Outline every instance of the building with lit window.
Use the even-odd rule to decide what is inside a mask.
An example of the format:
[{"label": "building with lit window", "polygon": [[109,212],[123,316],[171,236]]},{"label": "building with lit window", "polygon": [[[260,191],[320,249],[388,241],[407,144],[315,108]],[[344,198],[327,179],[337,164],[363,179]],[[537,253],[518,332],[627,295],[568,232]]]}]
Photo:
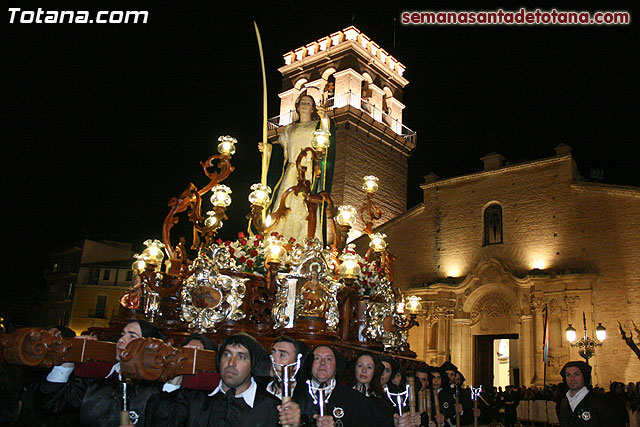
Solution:
[{"label": "building with lit window", "polygon": [[441,180],[434,174],[428,174],[422,187],[425,201],[376,229],[388,235],[387,241],[395,257],[395,283],[411,295],[420,296],[425,310],[418,327],[410,331],[409,341],[413,350],[431,365],[438,365],[449,359],[475,384],[489,384],[502,373],[507,384],[542,384],[544,380],[543,352],[546,310],[549,324],[547,382],[560,382],[559,370],[568,360],[581,360],[577,347],[572,347],[565,337],[565,331],[571,324],[580,339],[584,333],[583,312],[589,337],[595,338],[595,329],[601,322],[609,335],[590,360],[595,372],[595,382],[605,386],[611,381],[634,381],[640,373],[640,362],[621,338],[617,321],[629,330],[640,314],[640,189],[586,181],[580,177],[569,146],[560,144],[554,157],[508,165],[500,154],[494,153],[483,157],[484,171]]},{"label": "building with lit window", "polygon": [[84,239],[80,241],[64,246],[52,253],[49,268],[45,271],[46,291],[42,301],[41,325],[68,325],[78,333],[90,326],[105,324],[117,310],[118,301],[126,288],[131,285],[131,266],[133,255],[130,243]]}]

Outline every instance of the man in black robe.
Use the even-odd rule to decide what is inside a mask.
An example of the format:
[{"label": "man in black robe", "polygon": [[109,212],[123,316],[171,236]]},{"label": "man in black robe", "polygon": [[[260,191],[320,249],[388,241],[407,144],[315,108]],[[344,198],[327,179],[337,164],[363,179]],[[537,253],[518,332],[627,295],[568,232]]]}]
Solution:
[{"label": "man in black robe", "polygon": [[516,424],[517,420],[517,408],[519,404],[519,397],[517,391],[514,387],[509,385],[505,387],[504,398],[503,402],[504,406],[504,421],[505,427],[512,427]]},{"label": "man in black robe", "polygon": [[[376,412],[368,399],[362,394],[338,382],[344,372],[346,361],[342,355],[331,347],[324,345],[318,345],[309,356],[304,366],[300,381],[294,392],[293,400],[299,404],[302,414],[302,425],[317,427],[360,427],[379,426],[382,420],[376,418]],[[310,387],[315,389],[327,387],[324,402],[324,415],[320,416],[320,403],[317,392],[310,391]]]},{"label": "man in black robe", "polygon": [[615,416],[606,403],[594,390],[591,390],[591,367],[586,363],[582,361],[572,361],[565,364],[561,371],[561,375],[564,383],[569,389],[565,397],[557,404],[556,409],[561,427],[574,426],[615,426],[617,422]]},{"label": "man in black robe", "polygon": [[284,335],[274,341],[271,348],[271,360],[272,364],[269,377],[258,380],[258,384],[263,386],[270,393],[281,400],[283,396],[283,385],[284,375],[283,370],[285,366],[289,366],[288,370],[289,380],[292,376],[296,375],[293,380],[289,382],[290,393],[292,394],[298,384],[297,380],[296,363],[300,358],[300,369],[309,351],[308,346],[303,342]]},{"label": "man in black robe", "polygon": [[462,425],[469,425],[473,424],[474,416],[478,418],[481,416],[481,409],[475,409],[472,398],[472,392],[470,388],[464,387],[465,377],[458,369],[454,375],[455,390],[457,390],[460,402],[463,412],[461,421]]},{"label": "man in black robe", "polygon": [[[40,384],[39,389],[40,396],[44,409],[56,414],[65,412],[71,409],[79,409],[81,426],[112,427],[120,425],[120,413],[123,406],[122,397],[122,382],[120,376],[120,355],[128,343],[138,338],[155,338],[163,340],[164,336],[161,331],[151,324],[143,320],[131,320],[123,329],[122,335],[116,344],[116,363],[106,377],[102,379],[81,378],[72,375],[75,367],[73,363],[65,363],[52,369],[45,381]],[[134,425],[144,425],[146,405],[150,397],[160,392],[162,387],[161,383],[142,381],[137,381],[128,386],[128,405],[130,422]]]},{"label": "man in black robe", "polygon": [[[432,368],[430,372],[430,383],[434,394],[437,394],[440,414],[440,417],[435,416],[436,411],[434,404],[433,409],[434,419],[437,425],[441,425],[444,423],[451,426],[456,425],[455,408],[455,402],[449,382],[449,378],[443,368]],[[435,398],[433,400],[435,403]]]},{"label": "man in black robe", "polygon": [[[466,425],[473,422],[473,413],[472,411],[470,394],[467,396],[463,394],[456,382],[456,374],[459,372],[457,367],[451,362],[447,361],[441,366],[448,378],[451,392],[455,403],[455,397],[458,396],[459,403],[453,405],[456,413],[456,414],[460,414],[461,424]],[[454,419],[455,421],[455,414]]]},{"label": "man in black robe", "polygon": [[300,414],[291,403],[278,406],[279,400],[257,386],[254,376],[260,373],[258,368],[266,366],[267,354],[255,339],[246,333],[239,333],[227,337],[221,345],[216,355],[216,368],[220,374],[221,380],[217,388],[210,393],[205,391],[182,389],[168,393],[158,394],[148,405],[147,416],[150,421],[149,425],[160,427],[165,426],[178,426],[201,427],[210,426],[223,427],[257,427],[277,426],[278,424],[299,425]]}]

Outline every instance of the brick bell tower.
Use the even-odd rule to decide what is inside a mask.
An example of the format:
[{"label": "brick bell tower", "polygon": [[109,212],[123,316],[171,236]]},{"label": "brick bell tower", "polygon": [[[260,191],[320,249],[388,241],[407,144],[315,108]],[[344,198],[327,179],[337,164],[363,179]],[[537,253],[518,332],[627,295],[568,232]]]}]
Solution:
[{"label": "brick bell tower", "polygon": [[[402,101],[403,88],[409,83],[403,76],[405,68],[402,64],[355,27],[351,26],[307,44],[283,55],[285,64],[279,70],[283,76],[283,85],[281,94],[280,115],[269,120],[269,140],[274,143],[284,126],[296,120],[295,103],[299,95],[304,91],[313,96],[317,104],[326,106],[327,114],[335,123],[336,153],[331,194],[336,206],[347,204],[359,208],[364,201],[363,176],[373,175],[379,178],[379,189],[375,197],[376,204],[383,210],[383,217],[373,225],[377,226],[406,211],[406,197],[408,157],[416,145],[416,133],[402,124],[403,106]],[[364,228],[364,224],[358,223],[355,227],[359,235]]]}]

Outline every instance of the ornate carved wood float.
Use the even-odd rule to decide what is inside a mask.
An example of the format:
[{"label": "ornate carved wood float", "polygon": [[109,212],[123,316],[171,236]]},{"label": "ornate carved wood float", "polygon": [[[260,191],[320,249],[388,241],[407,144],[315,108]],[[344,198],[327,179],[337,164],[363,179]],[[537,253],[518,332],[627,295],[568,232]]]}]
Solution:
[{"label": "ornate carved wood float", "polygon": [[[399,307],[404,305],[404,297],[393,285],[393,257],[387,250],[383,234],[373,233],[373,221],[381,216],[371,197],[377,188],[376,177],[365,177],[366,201],[358,214],[372,240],[364,257],[358,256],[353,245],[345,246],[351,225],[340,216],[355,209],[347,205],[336,211],[329,193],[314,194],[298,161],[298,186],[291,188],[305,194],[310,214],[299,221],[310,221],[308,240],[301,242],[286,241],[276,233],[268,234],[270,230],[263,219],[262,205],[254,193],[249,198],[252,204],[251,220],[257,233],[245,237],[242,232],[234,243],[213,239],[226,217],[226,208],[231,202],[230,189],[220,183],[234,170],[230,162],[236,140],[227,136],[220,138],[219,153],[200,163],[209,182],[199,190],[192,182],[183,193],[169,201],[170,210],[165,219],[162,231],[163,242],[148,239],[144,252],[135,256],[133,284],[121,299],[121,314],[111,321],[109,328],[90,328],[89,332],[102,340],[119,335],[124,325],[132,318],[147,319],[161,329],[170,340],[167,344],[150,338],[132,341],[121,356],[122,372],[129,377],[161,381],[176,375],[215,370],[215,352],[172,347],[194,332],[205,334],[217,344],[233,333],[243,331],[255,336],[267,350],[274,339],[284,334],[303,340],[311,347],[320,344],[333,345],[350,357],[363,350],[388,354],[405,366],[418,364],[407,343],[407,332],[416,322],[414,312],[408,317]],[[8,362],[34,366],[46,366],[91,360],[115,362],[115,343],[80,339],[64,340],[59,335],[35,328],[26,328],[2,337],[3,354]],[[312,236],[318,203],[326,204],[326,216],[333,229],[334,242],[330,247]],[[190,259],[184,237],[173,247],[170,232],[184,211],[193,225],[192,253]],[[213,208],[205,217],[202,213],[203,196],[210,191]],[[315,171],[319,166],[319,152],[306,148],[299,156],[312,155]],[[277,219],[286,213],[281,210]]]}]

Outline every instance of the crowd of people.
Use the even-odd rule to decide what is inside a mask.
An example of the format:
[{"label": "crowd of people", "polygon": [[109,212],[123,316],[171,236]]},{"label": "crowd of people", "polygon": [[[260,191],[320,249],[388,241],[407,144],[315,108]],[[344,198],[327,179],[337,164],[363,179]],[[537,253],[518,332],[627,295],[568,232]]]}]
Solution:
[{"label": "crowd of people", "polygon": [[[557,404],[566,396],[568,389],[564,382],[557,384],[549,384],[544,387],[534,386],[527,387],[523,386],[507,386],[504,390],[500,387],[494,387],[490,390],[482,391],[481,396],[482,405],[487,408],[485,416],[481,417],[482,424],[501,423],[513,426],[516,422],[516,409],[521,401],[548,401]],[[617,381],[611,383],[608,390],[598,386],[592,387],[594,393],[605,401],[615,417],[616,421],[610,421],[609,425],[617,427],[629,426],[634,427],[640,427],[640,382],[626,384]]]},{"label": "crowd of people", "polygon": [[[137,338],[164,338],[163,333],[145,320],[133,320],[124,327],[116,345],[116,362],[97,374],[68,362],[54,367],[47,372],[0,363],[0,425],[15,426],[200,426],[315,426],[319,427],[374,426],[395,426],[400,427],[473,425],[474,420],[480,425],[517,425],[517,405],[523,400],[550,400],[555,402],[560,425],[638,426],[638,384],[612,383],[610,392],[591,387],[591,369],[585,362],[570,362],[562,369],[563,383],[540,389],[508,386],[505,390],[492,388],[475,397],[465,383],[464,375],[449,361],[438,367],[423,366],[406,373],[395,359],[366,351],[349,361],[333,346],[319,345],[311,349],[304,342],[285,336],[275,339],[267,352],[255,338],[245,333],[230,335],[217,347],[205,336],[195,334],[184,340],[183,346],[216,351],[216,373],[173,377],[165,383],[142,381],[124,382],[120,374],[120,358],[128,343]],[[60,328],[65,337],[74,336],[72,331]],[[416,400],[409,397],[410,383]]]}]

